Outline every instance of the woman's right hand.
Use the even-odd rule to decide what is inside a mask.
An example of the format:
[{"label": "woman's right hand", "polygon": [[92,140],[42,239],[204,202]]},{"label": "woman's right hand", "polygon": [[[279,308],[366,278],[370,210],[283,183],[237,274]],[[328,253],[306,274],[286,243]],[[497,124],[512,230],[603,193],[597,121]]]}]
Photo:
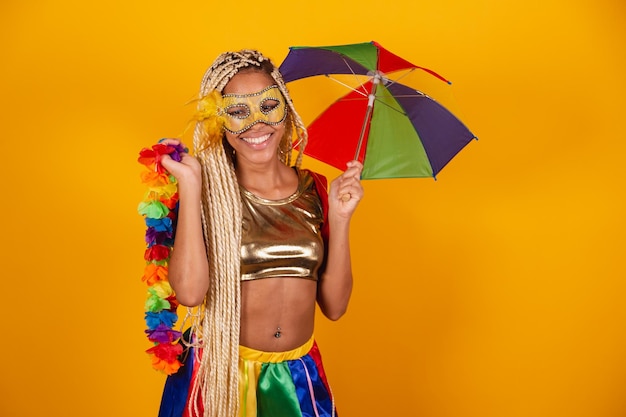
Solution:
[{"label": "woman's right hand", "polygon": [[[195,184],[199,185],[201,182],[201,167],[198,160],[187,152],[183,152],[181,155],[181,162],[174,161],[168,154],[163,155],[161,159],[161,164],[169,173],[175,177],[180,186],[190,185]],[[185,146],[179,139],[168,138],[159,142],[164,145],[180,145]]]}]

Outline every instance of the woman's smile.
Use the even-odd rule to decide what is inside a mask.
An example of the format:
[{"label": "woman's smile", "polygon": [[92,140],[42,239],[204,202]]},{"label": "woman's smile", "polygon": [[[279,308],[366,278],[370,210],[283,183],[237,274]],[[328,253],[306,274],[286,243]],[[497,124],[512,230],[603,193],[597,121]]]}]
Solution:
[{"label": "woman's smile", "polygon": [[242,134],[241,139],[245,142],[252,145],[259,145],[264,143],[270,138],[271,134],[269,133],[267,134],[262,135],[248,134]]}]

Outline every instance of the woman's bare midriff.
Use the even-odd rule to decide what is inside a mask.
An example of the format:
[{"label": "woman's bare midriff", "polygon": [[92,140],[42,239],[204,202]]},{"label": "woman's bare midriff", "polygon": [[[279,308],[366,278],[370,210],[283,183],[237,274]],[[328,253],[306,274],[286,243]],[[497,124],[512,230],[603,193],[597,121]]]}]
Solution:
[{"label": "woman's bare midriff", "polygon": [[279,352],[291,350],[304,344],[313,335],[317,283],[311,280],[296,278],[267,278],[251,281],[245,281],[241,283],[242,299],[240,337],[240,344],[250,348],[270,352]]}]

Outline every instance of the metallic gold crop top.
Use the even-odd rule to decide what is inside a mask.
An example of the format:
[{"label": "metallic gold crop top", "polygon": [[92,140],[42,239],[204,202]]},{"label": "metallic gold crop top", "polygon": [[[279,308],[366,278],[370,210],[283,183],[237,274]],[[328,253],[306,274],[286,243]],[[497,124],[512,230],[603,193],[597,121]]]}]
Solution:
[{"label": "metallic gold crop top", "polygon": [[323,221],[323,211],[321,202],[316,190],[314,179],[308,171],[296,170],[299,178],[298,188],[294,194],[282,200],[269,200],[258,197],[240,186],[243,209],[241,260],[241,281],[278,277],[293,277],[318,281],[318,270],[324,258],[324,244],[320,231]]}]

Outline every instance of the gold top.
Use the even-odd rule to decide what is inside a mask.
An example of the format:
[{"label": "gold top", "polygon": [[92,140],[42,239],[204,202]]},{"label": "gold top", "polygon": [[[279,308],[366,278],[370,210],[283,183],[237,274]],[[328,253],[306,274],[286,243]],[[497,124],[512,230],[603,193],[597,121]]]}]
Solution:
[{"label": "gold top", "polygon": [[293,277],[318,281],[318,270],[324,258],[324,243],[320,232],[323,220],[322,205],[316,190],[314,180],[308,171],[301,171],[295,168],[298,174],[299,182],[296,192],[287,198],[279,200],[270,200],[258,197],[242,187],[240,189],[242,197],[243,209],[241,264],[242,281],[279,277]]}]

